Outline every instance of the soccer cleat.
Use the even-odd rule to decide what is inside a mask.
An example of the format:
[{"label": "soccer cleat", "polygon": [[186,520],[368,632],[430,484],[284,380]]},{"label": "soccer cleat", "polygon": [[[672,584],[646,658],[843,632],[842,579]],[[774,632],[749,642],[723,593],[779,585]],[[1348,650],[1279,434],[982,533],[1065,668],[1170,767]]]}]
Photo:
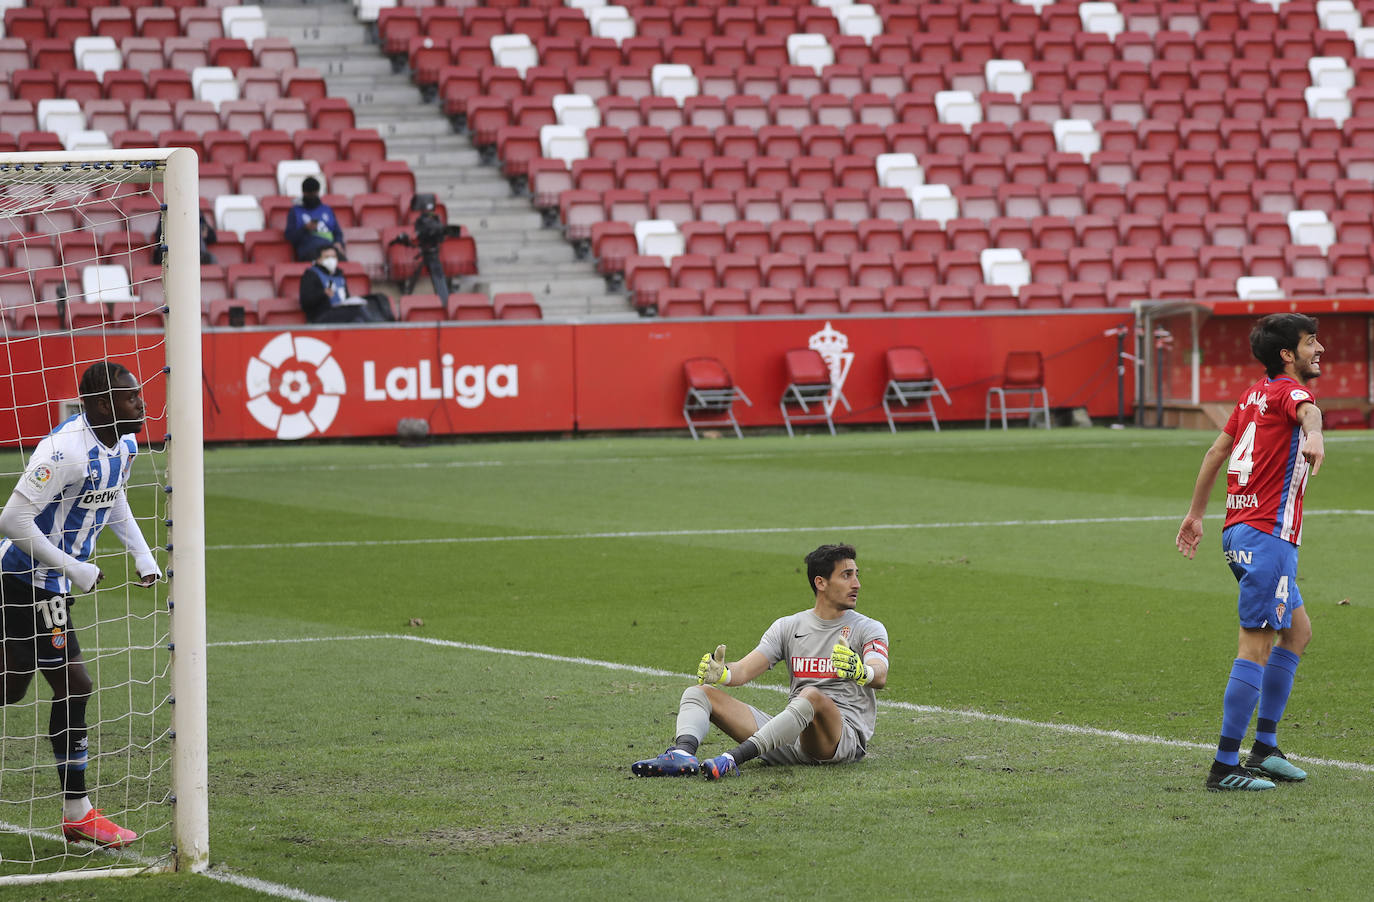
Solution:
[{"label": "soccer cleat", "polygon": [[725,754],[709,759],[701,764],[701,771],[706,778],[713,780],[719,780],[731,775],[738,776],[740,772],[735,761],[731,756]]},{"label": "soccer cleat", "polygon": [[1261,772],[1273,780],[1285,782],[1299,782],[1305,780],[1307,776],[1306,772],[1290,763],[1279,748],[1256,741],[1245,763],[1248,769]]},{"label": "soccer cleat", "polygon": [[696,757],[681,749],[671,748],[656,757],[635,762],[630,768],[636,776],[646,777],[667,776],[684,776],[698,774],[699,764]]},{"label": "soccer cleat", "polygon": [[63,824],[63,835],[70,842],[88,841],[102,847],[113,848],[121,848],[135,841],[138,837],[135,832],[119,826],[103,816],[101,809],[92,809],[83,817],[75,822],[64,817]]},{"label": "soccer cleat", "polygon": [[1206,789],[1210,791],[1258,791],[1274,789],[1276,784],[1268,780],[1253,776],[1250,771],[1239,765],[1227,765],[1214,760],[1205,783]]}]

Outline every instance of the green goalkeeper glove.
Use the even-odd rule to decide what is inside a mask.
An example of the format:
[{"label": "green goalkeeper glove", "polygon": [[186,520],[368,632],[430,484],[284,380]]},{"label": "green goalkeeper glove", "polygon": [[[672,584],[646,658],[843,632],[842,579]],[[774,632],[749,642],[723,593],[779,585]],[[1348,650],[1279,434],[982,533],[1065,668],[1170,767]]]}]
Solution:
[{"label": "green goalkeeper glove", "polygon": [[873,679],[874,673],[872,667],[862,662],[858,654],[850,648],[842,638],[833,648],[831,659],[832,665],[838,676],[842,679],[851,679],[863,686]]},{"label": "green goalkeeper glove", "polygon": [[726,646],[722,644],[717,646],[714,653],[707,653],[702,656],[697,672],[699,685],[704,684],[716,685],[721,684],[728,684],[730,677],[729,669],[725,665],[725,656]]}]

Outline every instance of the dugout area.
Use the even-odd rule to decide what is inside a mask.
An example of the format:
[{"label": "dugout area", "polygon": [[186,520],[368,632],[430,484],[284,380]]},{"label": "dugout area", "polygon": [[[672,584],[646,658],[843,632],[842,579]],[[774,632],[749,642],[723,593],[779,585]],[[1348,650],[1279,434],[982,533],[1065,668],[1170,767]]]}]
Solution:
[{"label": "dugout area", "polygon": [[1374,298],[1293,300],[1136,301],[1135,355],[1141,375],[1136,385],[1137,422],[1141,425],[1189,428],[1222,428],[1240,392],[1251,384],[1262,370],[1250,352],[1248,334],[1258,318],[1276,312],[1298,312],[1317,318],[1322,351],[1323,374],[1316,386],[1328,428],[1369,428],[1374,410],[1374,384],[1371,380],[1374,327]]}]

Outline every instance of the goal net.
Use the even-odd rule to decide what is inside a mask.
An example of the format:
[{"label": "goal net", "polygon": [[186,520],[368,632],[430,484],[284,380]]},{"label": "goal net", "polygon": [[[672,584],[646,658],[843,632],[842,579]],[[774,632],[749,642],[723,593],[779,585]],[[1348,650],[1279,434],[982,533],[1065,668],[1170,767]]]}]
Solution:
[{"label": "goal net", "polygon": [[[9,499],[20,479],[38,481],[45,459],[31,459],[41,440],[83,411],[77,385],[89,366],[106,360],[126,367],[142,387],[146,416],[123,493],[135,522],[167,579],[145,587],[115,529],[100,529],[90,559],[105,574],[96,591],[33,603],[31,635],[16,641],[9,636],[28,613],[6,596],[6,681],[11,699],[26,680],[23,696],[0,706],[0,884],[205,867],[208,860],[205,669],[198,174],[194,152],[176,149],[0,155],[0,504]],[[77,646],[93,687],[84,713],[88,732],[85,779],[90,802],[112,821],[139,836],[119,849],[63,838],[63,786],[56,762],[68,734],[52,726],[53,691],[45,672],[16,672],[10,661]],[[49,536],[101,523],[111,498],[118,496],[119,468],[90,457],[88,481],[108,494],[65,488],[54,510],[65,512],[33,520]]]}]

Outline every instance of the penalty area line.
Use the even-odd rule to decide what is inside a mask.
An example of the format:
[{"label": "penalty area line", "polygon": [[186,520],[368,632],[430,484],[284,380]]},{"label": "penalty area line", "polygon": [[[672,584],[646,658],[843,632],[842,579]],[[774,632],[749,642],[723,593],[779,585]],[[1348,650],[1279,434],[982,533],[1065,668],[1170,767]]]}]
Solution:
[{"label": "penalty area line", "polygon": [[[210,647],[268,645],[289,642],[300,643],[383,639],[398,640],[439,647],[526,658],[662,677],[690,679],[694,676],[663,669],[577,656],[568,656],[412,635],[389,633],[353,636],[321,637],[284,640],[274,639],[211,643]],[[1133,744],[1211,751],[1216,747],[1205,743],[1079,725],[1040,721],[969,709],[951,708],[879,699],[877,705],[882,709],[941,715],[1020,726],[1072,735],[1091,737]],[[1288,755],[1292,759],[1315,765],[1366,773],[1374,773],[1374,764],[1300,755]],[[788,687],[759,685],[748,687],[786,694]]]}]

